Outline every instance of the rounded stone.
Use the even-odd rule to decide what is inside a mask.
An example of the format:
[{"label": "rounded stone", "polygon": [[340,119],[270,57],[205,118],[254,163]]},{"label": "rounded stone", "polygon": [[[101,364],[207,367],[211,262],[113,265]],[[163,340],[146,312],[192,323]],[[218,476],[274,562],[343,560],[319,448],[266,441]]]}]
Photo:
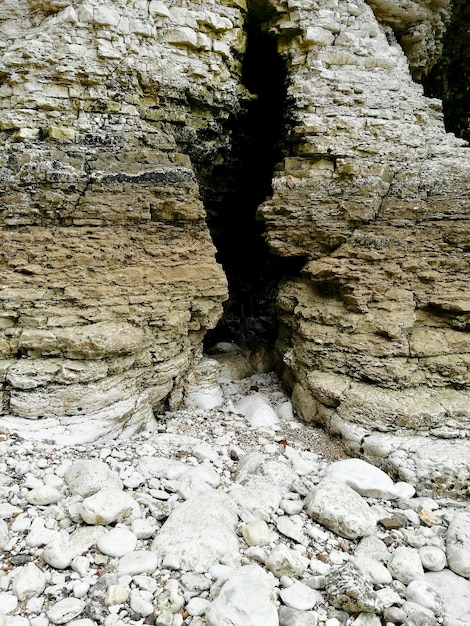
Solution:
[{"label": "rounded stone", "polygon": [[98,538],[97,545],[98,549],[105,555],[113,557],[121,557],[130,552],[134,551],[137,543],[137,537],[131,531],[126,528],[117,527],[112,529],[107,533]]},{"label": "rounded stone", "polygon": [[74,462],[66,471],[64,477],[65,481],[73,495],[79,495],[85,498],[105,488],[123,489],[123,485],[121,480],[117,474],[111,470],[107,464],[101,461],[93,459],[82,459]]},{"label": "rounded stone", "polygon": [[48,619],[54,624],[66,624],[80,615],[85,608],[86,604],[84,601],[74,598],[66,598],[61,600],[52,606],[47,612]]},{"label": "rounded stone", "polygon": [[447,561],[445,552],[440,548],[436,546],[427,545],[419,548],[418,552],[425,570],[438,572],[442,570],[446,567]]}]

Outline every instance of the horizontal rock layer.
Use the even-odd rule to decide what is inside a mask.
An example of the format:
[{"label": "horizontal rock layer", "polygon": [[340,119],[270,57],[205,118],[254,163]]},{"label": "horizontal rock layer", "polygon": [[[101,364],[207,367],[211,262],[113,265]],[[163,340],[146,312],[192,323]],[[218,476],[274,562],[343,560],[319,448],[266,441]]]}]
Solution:
[{"label": "horizontal rock layer", "polygon": [[[278,300],[281,329],[277,346],[296,407],[306,420],[320,422],[345,438],[353,451],[384,464],[389,434],[399,432],[402,450],[415,450],[420,436],[464,440],[468,433],[470,362],[468,343],[470,300],[468,277],[470,160],[466,144],[445,132],[440,101],[426,98],[411,77],[429,71],[439,55],[452,8],[447,2],[330,2],[245,2],[232,0],[217,4],[168,1],[23,0],[4,4],[1,10],[0,160],[2,261],[0,337],[3,426],[46,426],[64,438],[71,423],[83,439],[112,429],[113,421],[134,430],[151,421],[151,415],[200,356],[203,333],[216,324],[226,292],[225,278],[215,259],[194,169],[206,186],[229,154],[236,120],[249,96],[241,82],[241,60],[245,47],[244,22],[248,13],[260,13],[286,64],[288,79],[285,155],[273,178],[273,194],[258,209],[272,253],[304,261],[303,273],[282,282]],[[365,445],[376,430],[384,434],[383,444]]]},{"label": "horizontal rock layer", "polygon": [[[470,162],[467,144],[445,132],[440,102],[424,97],[422,88],[412,81],[407,59],[383,24],[385,3],[373,3],[379,22],[365,4],[338,3],[334,11],[298,2],[293,39],[283,48],[290,74],[289,98],[294,102],[293,148],[273,179],[274,194],[259,207],[271,249],[281,255],[306,260],[301,276],[283,281],[278,300],[281,331],[277,347],[284,360],[284,379],[292,387],[294,403],[306,420],[326,424],[329,430],[344,437],[352,451],[396,470],[399,464],[386,457],[392,453],[387,439],[368,454],[367,437],[374,431],[399,434],[395,445],[413,455],[422,444],[421,435],[444,439],[467,437],[470,414],[470,356],[468,348],[470,293],[468,276],[470,221]],[[435,487],[437,491],[456,488],[454,477]],[[449,442],[449,459],[454,455],[453,443]],[[466,490],[461,477],[457,491]]]},{"label": "horizontal rock layer", "polygon": [[224,60],[233,37],[238,37],[231,19],[240,20],[238,11],[227,4],[215,13],[200,5],[190,11],[160,2],[29,2],[9,3],[1,8],[0,45],[2,49],[0,129],[3,147],[0,156],[2,257],[0,345],[2,381],[2,424],[25,429],[51,432],[51,436],[87,439],[102,434],[140,429],[153,421],[152,411],[166,398],[177,380],[200,355],[204,332],[215,325],[222,312],[221,303],[226,297],[226,280],[215,258],[192,164],[175,140],[197,143],[198,133],[212,133],[238,104],[236,85]]}]

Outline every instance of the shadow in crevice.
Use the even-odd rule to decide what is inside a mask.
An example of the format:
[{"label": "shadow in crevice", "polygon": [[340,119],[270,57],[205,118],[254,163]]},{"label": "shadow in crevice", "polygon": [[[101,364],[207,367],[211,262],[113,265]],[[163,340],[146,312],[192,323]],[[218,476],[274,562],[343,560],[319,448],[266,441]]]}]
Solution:
[{"label": "shadow in crevice", "polygon": [[249,8],[246,24],[247,46],[242,65],[242,83],[253,96],[244,103],[242,113],[230,119],[228,128],[232,141],[230,159],[213,172],[214,182],[225,180],[224,189],[216,198],[206,200],[207,220],[217,251],[217,258],[224,268],[229,283],[229,299],[225,304],[224,315],[216,329],[209,332],[206,338],[206,347],[221,341],[247,342],[254,337],[273,342],[277,334],[275,302],[279,280],[283,273],[299,272],[300,263],[271,255],[263,236],[264,225],[256,219],[257,208],[272,192],[271,183],[276,164],[283,159],[286,140],[284,131],[287,114],[287,69],[284,61],[278,53],[276,40],[264,30],[263,23],[268,19],[267,8],[259,4]]},{"label": "shadow in crevice", "polygon": [[443,41],[443,52],[440,59],[433,67],[427,76],[423,78],[422,83],[427,96],[441,99],[443,103],[444,118],[446,130],[470,142],[470,6],[467,0],[455,0],[452,17]]}]

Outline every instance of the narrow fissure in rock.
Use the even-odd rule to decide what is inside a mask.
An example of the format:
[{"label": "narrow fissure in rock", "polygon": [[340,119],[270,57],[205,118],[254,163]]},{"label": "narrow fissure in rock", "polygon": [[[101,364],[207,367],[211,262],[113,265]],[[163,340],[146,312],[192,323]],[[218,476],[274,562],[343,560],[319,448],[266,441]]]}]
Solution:
[{"label": "narrow fissure in rock", "polygon": [[439,60],[422,82],[427,96],[438,98],[442,100],[446,130],[470,142],[470,40],[468,35],[470,31],[470,6],[466,0],[455,0],[452,18],[443,40],[443,51]]},{"label": "narrow fissure in rock", "polygon": [[229,287],[229,298],[224,307],[224,314],[217,327],[206,336],[205,347],[209,347],[220,341],[232,341],[248,345],[254,341],[274,342],[277,332],[275,302],[279,280],[282,274],[297,271],[296,263],[271,255],[263,236],[264,226],[256,217],[257,208],[272,192],[271,183],[276,164],[282,160],[286,142],[284,129],[287,115],[287,73],[285,63],[277,51],[276,40],[263,27],[270,17],[267,5],[256,1],[248,4],[248,12],[245,25],[247,41],[246,51],[242,61],[241,84],[247,91],[240,109],[228,120],[226,129],[230,142],[230,148],[222,163],[212,168],[210,181],[206,179],[201,187],[207,212],[207,221],[217,252],[217,259],[225,270]]}]

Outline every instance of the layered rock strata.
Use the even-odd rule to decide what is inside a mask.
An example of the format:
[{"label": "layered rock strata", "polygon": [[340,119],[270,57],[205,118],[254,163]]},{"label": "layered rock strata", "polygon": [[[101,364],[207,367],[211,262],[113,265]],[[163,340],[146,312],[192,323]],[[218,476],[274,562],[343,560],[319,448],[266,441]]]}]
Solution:
[{"label": "layered rock strata", "polygon": [[239,15],[227,4],[214,13],[199,5],[190,10],[160,2],[30,1],[4,3],[0,11],[0,46],[2,50],[0,129],[3,145],[0,156],[2,245],[0,297],[2,301],[0,346],[2,381],[2,424],[44,435],[47,428],[54,437],[93,438],[100,434],[137,430],[153,421],[153,411],[168,396],[176,381],[200,355],[203,333],[217,323],[226,294],[226,279],[215,258],[195,175],[189,157],[178,148],[176,135],[184,133],[188,142],[198,143],[198,133],[212,133],[238,104],[237,85],[227,68],[226,56],[233,37],[239,37],[233,26]]},{"label": "layered rock strata", "polygon": [[241,82],[240,60],[244,51],[246,10],[265,16],[263,28],[276,39],[288,73],[286,156],[274,175],[272,196],[258,209],[272,253],[304,262],[302,274],[283,281],[278,300],[281,329],[277,346],[296,407],[307,421],[320,422],[345,439],[351,450],[393,470],[401,466],[394,456],[411,455],[437,491],[461,490],[470,473],[465,460],[456,475],[426,469],[430,455],[441,467],[447,456],[468,455],[470,358],[468,337],[470,304],[468,275],[470,160],[467,144],[444,131],[441,101],[428,99],[413,78],[428,72],[439,56],[452,7],[448,2],[354,1],[252,1],[232,0],[219,3],[148,0],[24,0],[4,3],[0,16],[1,76],[2,290],[3,425],[60,425],[64,436],[70,422],[80,425],[82,439],[114,422],[134,430],[141,427],[200,356],[203,333],[217,322],[226,293],[225,278],[216,263],[195,174],[207,189],[217,168],[229,155],[236,119],[248,96]]},{"label": "layered rock strata", "polygon": [[[281,255],[303,257],[306,261],[301,276],[283,282],[278,301],[282,328],[278,346],[284,360],[286,381],[292,386],[294,403],[307,421],[326,423],[328,429],[344,437],[352,451],[396,471],[402,455],[432,456],[441,467],[428,475],[428,487],[443,490],[461,489],[469,477],[467,438],[470,420],[469,288],[470,178],[470,155],[465,143],[444,132],[440,102],[423,97],[422,87],[412,81],[406,56],[365,4],[338,3],[333,10],[298,3],[293,37],[284,50],[290,69],[290,95],[295,102],[296,124],[292,131],[294,148],[273,181],[274,193],[260,208],[270,246]],[[449,473],[444,480],[446,459],[463,458],[461,471]],[[434,449],[437,442],[447,441],[445,449]],[[374,430],[385,434],[369,439]],[[465,443],[454,444],[462,436]]]}]

